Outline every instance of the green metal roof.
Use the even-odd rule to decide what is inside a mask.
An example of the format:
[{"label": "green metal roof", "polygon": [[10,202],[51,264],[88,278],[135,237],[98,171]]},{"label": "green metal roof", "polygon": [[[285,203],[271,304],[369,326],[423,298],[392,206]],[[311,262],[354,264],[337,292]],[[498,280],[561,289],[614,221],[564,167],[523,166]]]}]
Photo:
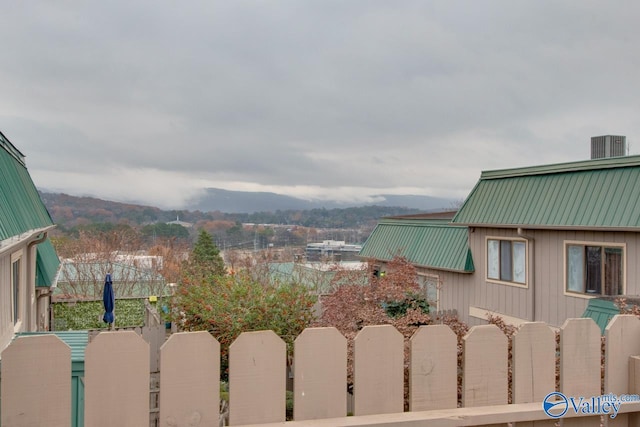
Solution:
[{"label": "green metal roof", "polygon": [[84,330],[85,331],[66,331],[44,332],[22,332],[15,335],[18,336],[26,336],[49,335],[55,335],[68,345],[71,350],[71,362],[84,362],[85,358],[85,350],[88,344],[88,331]]},{"label": "green metal roof", "polygon": [[448,225],[448,220],[427,220],[413,219],[387,218],[380,221],[364,244],[360,253],[361,257],[387,261],[392,259],[396,256],[403,256],[414,265],[429,268],[469,273],[474,271],[473,259],[468,244],[468,227]]},{"label": "green metal roof", "polygon": [[49,287],[53,285],[60,265],[60,261],[52,244],[48,238],[44,242],[37,245],[36,276],[36,286],[41,287]]},{"label": "green metal roof", "polygon": [[313,262],[301,263],[288,262],[286,263],[269,263],[270,278],[276,282],[294,282],[306,286],[320,294],[327,294],[331,292],[332,281],[338,270],[361,272],[358,282],[357,273],[348,277],[358,283],[348,283],[351,284],[364,284],[367,273],[363,268],[363,264],[359,261],[341,261],[334,263]]},{"label": "green metal roof", "polygon": [[134,266],[126,263],[96,261],[98,262],[64,262],[60,269],[54,295],[76,295],[76,291],[91,291],[95,294],[81,295],[85,297],[101,297],[102,287],[107,273],[111,274],[114,291],[116,298],[134,297],[143,298],[153,295],[160,296],[157,292],[161,291],[163,295],[169,295],[170,289],[165,285],[163,276],[153,270]]},{"label": "green metal roof", "polygon": [[9,141],[0,131],[0,241],[19,235],[23,233],[53,225],[52,219],[42,201],[24,163],[24,157]]},{"label": "green metal roof", "polygon": [[483,172],[478,182],[452,221],[457,224],[472,226],[493,225],[535,228],[581,228],[636,229],[640,228],[640,171],[640,155],[541,166]]},{"label": "green metal roof", "polygon": [[595,298],[589,300],[588,306],[582,316],[584,318],[592,318],[600,328],[602,334],[604,334],[606,327],[611,319],[616,315],[620,313],[620,309],[616,306],[615,301],[611,300],[599,299]]}]

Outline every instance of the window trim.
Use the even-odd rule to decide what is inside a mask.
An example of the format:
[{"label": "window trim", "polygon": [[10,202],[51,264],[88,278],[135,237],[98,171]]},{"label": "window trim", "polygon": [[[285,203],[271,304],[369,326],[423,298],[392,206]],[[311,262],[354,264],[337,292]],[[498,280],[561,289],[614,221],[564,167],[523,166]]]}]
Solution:
[{"label": "window trim", "polygon": [[[437,282],[436,289],[436,312],[440,311],[440,307],[441,287],[442,283],[438,274],[418,272],[417,276],[421,284],[423,279],[426,280],[431,280]],[[426,287],[425,289],[425,293],[428,294]]]},{"label": "window trim", "polygon": [[[11,254],[10,261],[10,279],[11,321],[13,324],[14,332],[19,332],[21,330],[25,314],[24,312],[26,287],[25,285],[26,281],[25,259],[23,250],[19,250]],[[18,294],[18,299],[14,302],[14,264],[19,261]]]},{"label": "window trim", "polygon": [[568,288],[568,246],[593,246],[607,248],[622,248],[622,295],[626,294],[627,288],[627,260],[627,244],[625,243],[597,241],[577,240],[565,240],[563,243],[563,292],[565,296],[587,299],[597,298],[608,295],[601,294],[589,294],[581,292],[569,291]]},{"label": "window trim", "polygon": [[[485,282],[511,286],[522,289],[529,289],[529,241],[523,238],[502,236],[485,236],[485,241],[484,245],[485,251]],[[523,243],[525,248],[524,257],[524,283],[512,281],[508,281],[492,278],[489,277],[489,240],[502,241],[506,241]],[[500,269],[501,265],[499,265],[499,273]]]}]

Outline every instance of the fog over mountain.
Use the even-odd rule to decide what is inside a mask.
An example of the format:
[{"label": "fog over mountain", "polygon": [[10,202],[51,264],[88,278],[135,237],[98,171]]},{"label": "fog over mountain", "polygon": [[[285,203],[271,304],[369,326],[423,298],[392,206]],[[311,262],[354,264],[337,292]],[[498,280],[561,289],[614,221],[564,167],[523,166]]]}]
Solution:
[{"label": "fog over mountain", "polygon": [[348,202],[325,200],[309,200],[268,192],[254,192],[232,191],[215,188],[208,188],[203,194],[187,201],[186,208],[190,210],[211,211],[219,211],[229,213],[247,213],[282,210],[307,210],[320,208],[331,209],[373,205],[384,206],[404,207],[426,211],[445,209],[451,208],[456,202],[454,199],[415,195],[381,195],[373,197],[367,202],[360,201]]}]

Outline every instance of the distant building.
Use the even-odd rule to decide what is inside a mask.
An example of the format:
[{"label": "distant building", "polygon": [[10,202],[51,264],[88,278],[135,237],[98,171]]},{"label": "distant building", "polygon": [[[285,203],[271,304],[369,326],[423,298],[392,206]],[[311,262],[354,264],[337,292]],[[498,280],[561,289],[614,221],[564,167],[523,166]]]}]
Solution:
[{"label": "distant building", "polygon": [[193,226],[193,224],[188,222],[181,221],[179,220],[179,216],[177,216],[175,221],[171,221],[166,223],[169,225],[173,225],[173,224],[182,226],[186,228],[192,228]]},{"label": "distant building", "polygon": [[324,259],[330,259],[336,261],[359,261],[358,255],[363,245],[348,244],[344,241],[325,240],[321,243],[308,243],[306,249],[306,256],[308,261],[318,261]]}]

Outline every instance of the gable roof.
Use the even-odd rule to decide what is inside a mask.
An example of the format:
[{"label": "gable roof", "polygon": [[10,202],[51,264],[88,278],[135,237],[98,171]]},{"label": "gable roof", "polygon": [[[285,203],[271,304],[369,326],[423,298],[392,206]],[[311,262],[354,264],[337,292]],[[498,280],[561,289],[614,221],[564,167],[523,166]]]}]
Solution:
[{"label": "gable roof", "polygon": [[0,242],[9,238],[20,235],[29,231],[40,229],[54,225],[52,220],[38,193],[36,188],[27,170],[22,153],[0,132]]},{"label": "gable roof", "polygon": [[[24,159],[24,155],[0,132],[0,249],[4,242],[15,237],[30,233],[35,237],[45,230],[54,226],[53,221],[42,200],[27,170]],[[56,274],[60,263],[56,253],[50,241],[48,239],[37,245],[36,270],[36,287],[48,287],[54,284]]]},{"label": "gable roof", "polygon": [[452,221],[456,224],[471,226],[486,226],[571,229],[600,229],[640,231],[640,175],[640,155],[620,157],[511,169],[482,172],[480,179]]},{"label": "gable roof", "polygon": [[382,218],[365,243],[359,257],[386,261],[390,261],[396,256],[405,257],[408,261],[417,266],[435,269],[469,273],[474,271],[473,259],[468,244],[468,227],[450,225],[448,219],[423,219],[401,218]]}]

